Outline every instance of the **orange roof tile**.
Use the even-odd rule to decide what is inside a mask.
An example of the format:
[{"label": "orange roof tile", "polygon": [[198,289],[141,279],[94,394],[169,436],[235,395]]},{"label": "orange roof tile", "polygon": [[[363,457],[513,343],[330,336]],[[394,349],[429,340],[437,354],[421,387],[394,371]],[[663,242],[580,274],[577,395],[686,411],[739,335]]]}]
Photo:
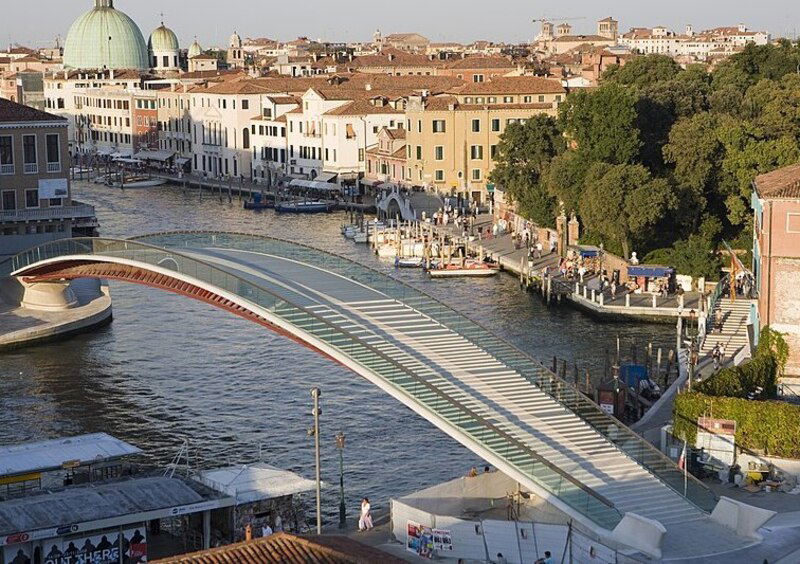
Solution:
[{"label": "orange roof tile", "polygon": [[766,198],[783,198],[796,199],[800,198],[800,164],[795,164],[775,170],[771,172],[757,176],[755,180],[755,185],[759,196]]}]

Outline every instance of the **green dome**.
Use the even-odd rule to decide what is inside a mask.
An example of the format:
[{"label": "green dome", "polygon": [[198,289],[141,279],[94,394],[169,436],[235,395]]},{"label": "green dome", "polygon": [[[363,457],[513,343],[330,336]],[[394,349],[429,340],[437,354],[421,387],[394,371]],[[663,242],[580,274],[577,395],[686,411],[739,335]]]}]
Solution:
[{"label": "green dome", "polygon": [[202,47],[201,47],[199,43],[195,40],[190,47],[188,51],[188,58],[192,58],[199,55],[203,53]]},{"label": "green dome", "polygon": [[148,46],[151,52],[176,52],[180,49],[177,37],[173,31],[166,27],[162,24],[161,26],[154,30],[149,39]]},{"label": "green dome", "polygon": [[88,69],[149,69],[148,49],[140,29],[126,14],[114,9],[112,0],[95,0],[95,7],[78,18],[70,28],[65,42],[63,59],[65,68]]}]

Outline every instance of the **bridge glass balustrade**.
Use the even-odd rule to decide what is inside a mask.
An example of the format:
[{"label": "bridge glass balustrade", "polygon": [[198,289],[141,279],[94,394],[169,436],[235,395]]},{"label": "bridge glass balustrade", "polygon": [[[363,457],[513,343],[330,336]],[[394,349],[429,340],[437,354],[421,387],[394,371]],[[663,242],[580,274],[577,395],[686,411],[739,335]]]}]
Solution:
[{"label": "bridge glass balustrade", "polygon": [[648,470],[669,487],[705,511],[712,511],[718,500],[714,493],[690,474],[685,486],[684,473],[668,457],[615,418],[605,413],[591,400],[581,393],[572,385],[557,376],[539,362],[468,318],[426,294],[389,275],[343,257],[293,242],[247,234],[217,233],[177,232],[146,237],[145,240],[157,245],[193,247],[217,246],[266,253],[307,263],[339,274],[368,286],[417,310],[462,336],[520,374],[585,421],[591,427]]},{"label": "bridge glass balustrade", "polygon": [[[64,256],[91,255],[128,260],[173,271],[186,277],[204,282],[224,291],[246,299],[337,350],[415,401],[484,448],[492,452],[568,505],[605,529],[612,529],[621,519],[621,513],[608,502],[600,499],[554,468],[523,444],[481,417],[459,402],[446,395],[430,381],[410,371],[356,337],[305,309],[278,297],[257,285],[219,268],[168,249],[162,249],[131,241],[121,241],[92,238],[63,240],[48,243],[14,257],[4,269],[6,274],[48,259]],[[376,276],[375,283],[383,281]]]},{"label": "bridge glass balustrade", "polygon": [[[535,385],[585,422],[680,495],[684,495],[684,475],[674,462],[619,421],[601,411],[596,404],[534,359],[461,314],[422,292],[390,276],[348,259],[292,242],[245,234],[197,232],[174,232],[145,236],[135,240],[75,239],[56,241],[39,246],[12,259],[12,271],[48,258],[76,254],[119,255],[131,259],[171,268],[168,257],[180,264],[180,271],[243,297],[277,314],[298,327],[328,342],[358,362],[382,377],[372,366],[402,371],[404,375],[395,380],[385,379],[436,412],[456,426],[475,437],[463,407],[452,401],[433,396],[429,385],[416,382],[411,389],[405,379],[415,380],[415,376],[378,352],[344,331],[300,307],[294,306],[227,272],[196,260],[161,249],[145,246],[194,249],[213,247],[260,252],[303,262],[338,274],[365,285],[415,309],[476,345]],[[690,474],[685,492],[686,498],[705,511],[711,511],[718,501],[715,495]],[[617,510],[609,507],[580,489],[589,499],[582,498],[577,504],[607,523],[619,518]],[[536,481],[557,495],[563,490],[565,499],[575,497],[557,471],[550,469],[551,474],[548,485]],[[535,478],[546,464],[529,459],[526,473]],[[476,437],[480,444],[501,446],[511,438],[495,437],[494,442]],[[485,425],[475,421],[476,426],[486,433]],[[447,413],[457,415],[452,422]],[[253,298],[245,292],[254,292]]]}]

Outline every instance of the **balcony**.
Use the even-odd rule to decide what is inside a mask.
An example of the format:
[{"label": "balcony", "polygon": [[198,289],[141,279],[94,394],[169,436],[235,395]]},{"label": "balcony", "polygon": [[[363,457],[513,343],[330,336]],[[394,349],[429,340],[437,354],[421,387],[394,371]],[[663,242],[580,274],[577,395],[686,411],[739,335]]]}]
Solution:
[{"label": "balcony", "polygon": [[50,173],[60,173],[61,171],[61,163],[59,162],[48,162],[47,165],[47,172]]},{"label": "balcony", "polygon": [[0,211],[0,222],[23,222],[32,221],[68,219],[75,220],[95,218],[95,207],[90,205],[79,203],[72,203],[72,204],[59,207],[28,209],[6,210]]},{"label": "balcony", "polygon": [[25,163],[24,166],[24,173],[27,174],[38,174],[39,168],[37,163]]},{"label": "balcony", "polygon": [[4,165],[0,165],[0,175],[14,175],[15,173],[15,168],[14,164],[2,164]]}]

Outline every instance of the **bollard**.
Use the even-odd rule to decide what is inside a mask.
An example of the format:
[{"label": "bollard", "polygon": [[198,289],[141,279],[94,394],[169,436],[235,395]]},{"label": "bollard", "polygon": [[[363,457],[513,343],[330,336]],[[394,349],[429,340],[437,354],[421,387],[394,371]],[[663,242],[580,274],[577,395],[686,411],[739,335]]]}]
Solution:
[{"label": "bollard", "polygon": [[605,294],[601,293],[599,295],[599,304],[600,306],[604,306],[604,295]]},{"label": "bollard", "polygon": [[630,307],[630,295],[629,293],[625,295],[625,307]]},{"label": "bollard", "polygon": [[679,309],[683,309],[684,305],[684,295],[679,295],[678,298],[678,307]]},{"label": "bollard", "polygon": [[575,285],[575,294],[578,295],[580,294],[580,286],[578,282],[576,282]]},{"label": "bollard", "polygon": [[652,307],[655,308],[657,307],[657,296],[658,295],[654,294],[652,296]]},{"label": "bollard", "polygon": [[[595,298],[596,292],[594,289],[592,289],[591,294],[591,301],[594,302],[595,302]],[[585,288],[584,289],[585,291]]]}]

